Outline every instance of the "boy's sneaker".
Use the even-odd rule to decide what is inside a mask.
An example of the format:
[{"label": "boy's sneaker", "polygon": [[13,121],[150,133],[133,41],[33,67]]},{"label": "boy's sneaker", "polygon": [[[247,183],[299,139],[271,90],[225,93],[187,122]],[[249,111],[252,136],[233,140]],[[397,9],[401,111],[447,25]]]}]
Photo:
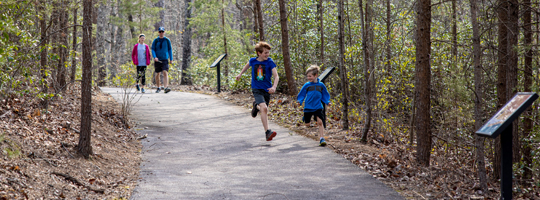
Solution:
[{"label": "boy's sneaker", "polygon": [[270,131],[272,130],[268,129],[265,134],[266,134],[266,141],[270,141],[278,134],[274,131]]},{"label": "boy's sneaker", "polygon": [[320,144],[318,145],[322,146],[326,146],[327,143],[326,142],[324,138],[321,138],[320,140]]},{"label": "boy's sneaker", "polygon": [[162,89],[158,87],[156,91],[156,93],[159,93],[161,90]]},{"label": "boy's sneaker", "polygon": [[140,87],[137,83],[136,87],[137,91],[140,91]]},{"label": "boy's sneaker", "polygon": [[145,89],[143,87],[141,90],[142,93],[145,93]]},{"label": "boy's sneaker", "polygon": [[258,115],[256,114],[260,111],[257,109],[257,105],[256,102],[253,102],[253,107],[251,112],[251,116],[254,118]]},{"label": "boy's sneaker", "polygon": [[164,93],[167,93],[171,91],[171,89],[167,87],[167,88],[164,89]]}]

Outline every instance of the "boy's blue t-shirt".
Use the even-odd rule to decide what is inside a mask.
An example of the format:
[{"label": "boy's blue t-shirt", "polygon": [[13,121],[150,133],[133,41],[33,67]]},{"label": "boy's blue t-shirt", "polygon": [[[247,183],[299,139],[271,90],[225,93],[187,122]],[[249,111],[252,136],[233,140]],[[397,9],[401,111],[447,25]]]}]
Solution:
[{"label": "boy's blue t-shirt", "polygon": [[249,64],[252,68],[252,74],[251,85],[252,89],[264,89],[267,93],[269,88],[273,87],[272,86],[272,71],[276,66],[276,65],[272,59],[270,58],[262,62],[257,60],[257,56],[249,60]]},{"label": "boy's blue t-shirt", "polygon": [[[298,95],[297,100],[297,102],[301,104],[305,101],[304,110],[304,112],[313,112],[320,109],[323,109],[323,106],[321,102],[328,104],[330,99],[330,96],[324,84],[320,82],[320,81],[317,77],[317,81],[316,83],[308,82],[304,84],[301,90]],[[321,89],[321,91],[315,90],[307,91],[307,88],[311,86],[318,87],[322,88]]]}]

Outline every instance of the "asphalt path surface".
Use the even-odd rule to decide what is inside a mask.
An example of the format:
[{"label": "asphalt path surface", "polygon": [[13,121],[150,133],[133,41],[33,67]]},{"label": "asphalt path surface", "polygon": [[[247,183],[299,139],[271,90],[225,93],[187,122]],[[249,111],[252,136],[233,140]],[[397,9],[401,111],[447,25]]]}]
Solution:
[{"label": "asphalt path surface", "polygon": [[[153,90],[149,90],[143,95],[132,90],[130,96],[136,95],[133,101],[138,101],[133,107],[131,118],[140,124],[135,128],[139,134],[149,136],[142,140],[143,147],[141,156],[143,160],[140,167],[140,181],[134,191],[131,198],[135,200],[158,199],[207,199],[211,200],[226,199],[267,200],[288,199],[309,200],[322,199],[381,200],[404,199],[396,192],[330,149],[318,146],[318,142],[293,133],[289,130],[270,122],[268,126],[278,134],[272,141],[266,141],[260,118],[252,118],[248,109],[237,106],[209,95],[178,92],[173,91],[167,94],[157,93]],[[126,96],[121,88],[101,88],[106,93],[110,93],[119,103]]]}]

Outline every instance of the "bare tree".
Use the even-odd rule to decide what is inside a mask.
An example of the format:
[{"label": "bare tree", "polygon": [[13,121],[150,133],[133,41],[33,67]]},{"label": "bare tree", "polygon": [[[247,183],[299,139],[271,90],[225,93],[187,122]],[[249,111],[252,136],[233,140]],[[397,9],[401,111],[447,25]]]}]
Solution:
[{"label": "bare tree", "polygon": [[[532,43],[532,30],[531,25],[532,21],[531,12],[531,0],[523,0],[524,10],[523,20],[524,30],[524,45],[526,49],[524,57],[524,62],[525,66],[524,73],[524,91],[528,92],[531,91],[532,83],[533,79],[532,68],[532,60],[533,56]],[[521,146],[523,146],[522,152],[524,163],[524,171],[523,178],[526,180],[532,180],[532,165],[533,161],[532,154],[531,142],[527,142]],[[532,112],[530,106],[526,112],[523,127],[524,125],[523,136],[525,138],[529,138],[533,127]]]},{"label": "bare tree", "polygon": [[[507,100],[510,100],[517,91],[517,82],[518,60],[518,52],[517,45],[518,47],[519,25],[519,4],[518,0],[509,0],[508,9],[508,16],[507,21],[508,33],[507,38],[508,46],[508,57],[506,71],[507,75],[506,80],[507,87],[506,88],[506,94]],[[513,146],[512,150],[513,154],[513,162],[519,162],[520,158],[520,134],[518,134],[518,119],[513,124]]]},{"label": "bare tree", "polygon": [[[221,13],[222,23],[222,27],[224,46],[225,54],[228,54],[227,41],[227,34],[225,20],[225,14],[224,16],[225,9],[225,5],[224,0],[222,0],[222,8]],[[223,59],[224,77],[228,77],[228,71],[227,58]],[[228,78],[226,78],[226,84],[228,84]],[[220,74],[217,75],[220,76]]]},{"label": "bare tree", "polygon": [[430,38],[431,18],[431,0],[417,0],[417,12],[416,21],[417,25],[416,32],[416,79],[415,83],[416,107],[417,110],[416,115],[416,120],[415,131],[417,134],[417,159],[418,163],[424,166],[430,166],[430,161],[431,145],[432,141],[430,125],[430,93],[431,77],[430,56],[431,42]]},{"label": "bare tree", "polygon": [[[499,109],[505,104],[507,100],[506,93],[506,77],[507,55],[507,29],[505,24],[507,19],[507,9],[508,5],[507,0],[499,0],[497,8],[498,22],[498,54],[497,89],[497,94],[498,100],[497,109]],[[499,179],[501,172],[501,147],[500,140],[496,139],[494,142],[493,170],[492,179],[496,180]]]},{"label": "bare tree", "polygon": [[101,1],[97,9],[98,15],[96,35],[97,45],[96,52],[98,72],[98,78],[97,82],[98,86],[105,86],[106,82],[105,83],[106,73],[106,53],[105,42],[106,40],[105,33],[106,35],[105,26],[107,22],[106,16],[107,6],[107,1]]},{"label": "bare tree", "polygon": [[372,14],[371,8],[372,0],[368,0],[366,3],[365,14],[363,12],[362,0],[359,0],[361,24],[362,24],[362,46],[364,54],[364,74],[365,84],[364,88],[366,108],[366,119],[362,133],[361,141],[366,143],[368,134],[371,124],[372,113],[371,98],[371,88],[370,79],[372,78],[371,73],[373,63],[372,62],[373,44],[373,40],[371,32],[372,31],[371,24],[371,20]]},{"label": "bare tree", "polygon": [[59,45],[58,49],[58,53],[60,58],[57,67],[57,77],[58,89],[63,90],[65,89],[66,81],[66,63],[67,51],[66,47],[68,46],[67,41],[67,18],[66,1],[60,1],[61,4],[58,9],[59,9],[58,18],[58,27],[60,31],[59,35],[58,36],[60,45]]},{"label": "bare tree", "polygon": [[349,88],[347,78],[347,70],[344,64],[345,59],[344,50],[344,21],[343,17],[344,13],[343,4],[343,0],[338,0],[338,24],[339,28],[338,32],[339,48],[339,65],[341,82],[342,96],[342,125],[343,130],[349,130],[348,112],[348,108]]},{"label": "bare tree", "polygon": [[82,65],[83,71],[82,78],[81,111],[81,124],[79,138],[78,148],[78,152],[86,158],[93,154],[91,144],[91,130],[92,114],[91,97],[92,61],[92,51],[91,47],[92,29],[92,9],[93,5],[92,0],[83,0],[83,27],[82,31],[83,35],[83,50],[82,52],[83,56]]},{"label": "bare tree", "polygon": [[282,38],[282,51],[284,63],[284,67],[286,74],[287,79],[288,91],[290,95],[295,95],[297,94],[297,90],[292,70],[290,54],[289,49],[289,31],[287,21],[287,7],[285,1],[286,0],[279,0],[280,18]]},{"label": "bare tree", "polygon": [[320,45],[320,64],[324,67],[325,63],[324,56],[324,30],[323,15],[324,13],[323,0],[319,0],[317,5],[318,11],[319,20],[320,26],[319,25],[320,37],[321,42]]},{"label": "bare tree", "polygon": [[391,44],[392,40],[391,35],[392,24],[391,7],[390,0],[386,0],[386,39],[385,43],[386,51],[386,67],[385,65],[387,77],[391,77],[390,74],[392,69],[391,66],[392,55],[391,48]]},{"label": "bare tree", "polygon": [[182,72],[181,85],[191,85],[193,84],[190,72],[189,71],[189,66],[191,59],[191,29],[189,26],[191,15],[192,9],[190,5],[191,1],[192,0],[184,0],[185,4],[185,6],[186,12],[185,10],[184,24],[183,41],[183,45],[182,66]]},{"label": "bare tree", "polygon": [[70,77],[70,81],[73,82],[75,81],[75,77],[77,65],[76,57],[77,58],[76,54],[77,46],[77,14],[78,6],[74,6],[73,11],[73,20],[72,47],[73,54],[72,58],[71,71]]},{"label": "bare tree", "polygon": [[263,24],[263,18],[261,4],[261,0],[255,0],[257,16],[258,21],[259,35],[259,40],[261,41],[265,41],[264,29]]},{"label": "bare tree", "polygon": [[[48,42],[47,31],[47,25],[46,21],[48,16],[47,15],[45,8],[45,4],[46,4],[45,0],[41,0],[39,3],[39,7],[38,7],[41,15],[42,15],[40,19],[40,32],[41,36],[40,49],[40,71],[43,81],[41,87],[43,88],[41,89],[43,93],[48,93],[48,88],[49,86],[47,80],[48,80],[47,65],[47,59],[48,51],[47,47],[49,40]],[[43,98],[41,105],[44,108],[48,108],[48,104],[49,100],[47,98]]]},{"label": "bare tree", "polygon": [[[482,53],[482,48],[480,42],[480,35],[479,26],[477,20],[477,13],[478,9],[476,0],[471,0],[471,19],[473,31],[473,37],[472,39],[473,43],[474,65],[474,74],[475,96],[474,100],[475,104],[475,130],[480,129],[483,123],[483,86]],[[485,166],[484,145],[484,138],[474,134],[475,139],[476,155],[476,162],[478,171],[478,175],[480,182],[480,187],[484,193],[487,192],[487,182]]]}]

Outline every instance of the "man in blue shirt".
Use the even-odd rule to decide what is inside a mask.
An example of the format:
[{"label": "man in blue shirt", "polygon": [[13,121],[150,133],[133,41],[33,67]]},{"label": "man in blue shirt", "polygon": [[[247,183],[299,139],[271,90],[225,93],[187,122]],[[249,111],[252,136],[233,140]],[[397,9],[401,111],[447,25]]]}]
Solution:
[{"label": "man in blue shirt", "polygon": [[172,47],[171,42],[168,38],[164,36],[165,28],[160,26],[158,30],[160,36],[154,40],[151,48],[154,59],[154,64],[156,75],[156,80],[157,88],[156,93],[158,93],[164,88],[160,86],[160,77],[162,71],[165,79],[163,84],[165,88],[164,90],[166,94],[171,91],[168,87],[168,78],[169,62],[172,62],[173,59],[172,54]]}]

